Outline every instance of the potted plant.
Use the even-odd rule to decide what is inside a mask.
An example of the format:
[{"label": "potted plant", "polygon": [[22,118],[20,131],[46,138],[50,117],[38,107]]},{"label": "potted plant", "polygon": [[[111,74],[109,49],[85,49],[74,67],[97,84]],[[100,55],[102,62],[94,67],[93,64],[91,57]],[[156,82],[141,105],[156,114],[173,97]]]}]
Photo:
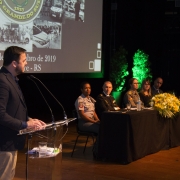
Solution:
[{"label": "potted plant", "polygon": [[[133,57],[133,65],[134,65],[132,69],[133,75],[133,77],[137,78],[139,83],[141,84],[143,80],[148,78],[149,79],[151,80],[152,78],[151,72],[150,68],[149,55],[147,54],[142,50],[138,49],[135,53]],[[139,87],[140,89],[140,86]]]},{"label": "potted plant", "polygon": [[113,90],[112,94],[117,101],[118,104],[120,101],[120,97],[121,93],[125,90],[125,84],[126,76],[129,75],[128,68],[128,64],[127,59],[126,57],[128,53],[125,48],[124,49],[122,45],[115,53],[112,58],[110,64],[110,81],[112,82],[113,86]]}]

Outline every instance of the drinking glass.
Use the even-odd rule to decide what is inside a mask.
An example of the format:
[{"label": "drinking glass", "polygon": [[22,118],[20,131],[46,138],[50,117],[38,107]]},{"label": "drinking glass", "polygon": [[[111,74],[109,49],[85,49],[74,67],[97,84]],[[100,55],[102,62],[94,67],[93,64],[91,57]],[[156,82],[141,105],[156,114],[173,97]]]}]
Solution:
[{"label": "drinking glass", "polygon": [[127,111],[130,111],[131,108],[131,104],[129,103],[127,103],[126,106],[127,107]]},{"label": "drinking glass", "polygon": [[154,106],[154,102],[152,101],[149,103],[152,108]]},{"label": "drinking glass", "polygon": [[41,157],[46,156],[47,152],[47,142],[39,142],[39,157]]}]

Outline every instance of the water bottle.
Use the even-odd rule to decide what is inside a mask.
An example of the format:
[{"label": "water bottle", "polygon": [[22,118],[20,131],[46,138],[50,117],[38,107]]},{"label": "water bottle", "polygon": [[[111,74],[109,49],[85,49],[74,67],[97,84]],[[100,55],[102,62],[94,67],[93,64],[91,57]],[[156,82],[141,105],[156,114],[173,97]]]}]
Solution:
[{"label": "water bottle", "polygon": [[137,111],[141,111],[141,104],[140,97],[137,102]]}]

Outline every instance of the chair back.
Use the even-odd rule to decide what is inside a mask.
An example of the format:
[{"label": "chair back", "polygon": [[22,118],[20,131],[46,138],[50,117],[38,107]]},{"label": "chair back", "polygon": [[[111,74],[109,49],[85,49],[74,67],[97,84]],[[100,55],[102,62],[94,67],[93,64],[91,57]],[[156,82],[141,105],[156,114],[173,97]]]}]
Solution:
[{"label": "chair back", "polygon": [[86,131],[80,130],[78,126],[78,120],[79,122],[78,114],[75,108],[72,112],[74,118],[76,118],[75,123],[76,121],[76,129],[78,134],[85,135],[85,136],[89,135],[93,136],[91,135],[96,136],[97,136],[97,134],[93,132],[89,132],[88,130],[88,132]]},{"label": "chair back", "polygon": [[80,131],[78,127],[78,123],[79,119],[78,118],[78,114],[75,108],[74,110],[73,108],[72,113],[73,117],[77,119],[75,121],[76,125],[76,129],[78,133]]},{"label": "chair back", "polygon": [[[88,132],[79,130],[78,123],[79,119],[78,118],[78,114],[75,108],[73,111],[72,109],[72,114],[75,119],[76,117],[75,123],[76,121],[76,126],[77,134],[78,134],[74,145],[73,150],[71,154],[71,158],[72,157],[76,146],[76,144],[78,140],[79,136],[86,136],[86,140],[83,152],[84,154],[85,151],[89,136],[91,136],[93,140],[93,145],[94,143],[94,138],[96,138],[97,134],[96,134],[92,132]],[[94,149],[94,144],[93,147]]]},{"label": "chair back", "polygon": [[78,118],[78,115],[76,109],[73,109],[72,112],[72,114],[74,118]]}]

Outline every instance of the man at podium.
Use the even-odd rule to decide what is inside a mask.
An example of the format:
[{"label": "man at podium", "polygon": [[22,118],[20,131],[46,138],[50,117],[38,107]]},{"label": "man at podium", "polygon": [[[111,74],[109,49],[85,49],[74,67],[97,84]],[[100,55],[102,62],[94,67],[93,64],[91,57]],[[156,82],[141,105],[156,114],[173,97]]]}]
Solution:
[{"label": "man at podium", "polygon": [[27,128],[33,128],[40,129],[46,125],[44,122],[37,119],[33,119],[28,117],[27,107],[21,90],[18,84],[18,80],[17,76],[25,71],[25,66],[27,65],[26,56],[26,50],[20,47],[12,46],[7,48],[4,52],[3,59],[3,65],[0,71],[0,160],[1,164],[0,169],[0,180],[12,180],[14,176],[17,158],[17,150],[22,149],[25,143],[25,136],[17,136],[19,130]]}]

